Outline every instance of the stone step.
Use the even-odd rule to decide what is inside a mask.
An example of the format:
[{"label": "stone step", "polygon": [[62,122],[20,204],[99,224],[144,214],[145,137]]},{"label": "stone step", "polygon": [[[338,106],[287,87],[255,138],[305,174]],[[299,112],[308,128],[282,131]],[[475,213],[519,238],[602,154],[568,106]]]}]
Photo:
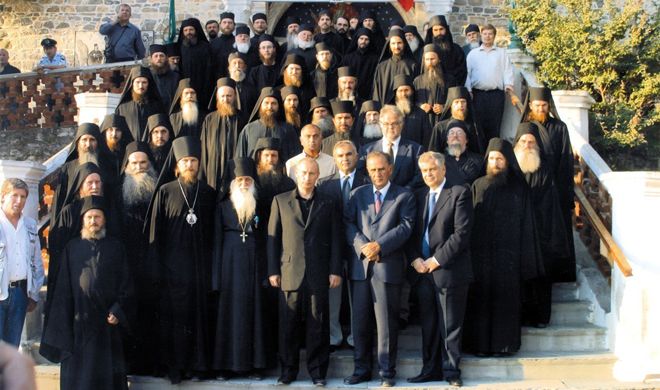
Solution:
[{"label": "stone step", "polygon": [[[467,385],[479,388],[499,388],[498,382],[513,382],[513,388],[546,388],[528,385],[532,381],[561,381],[560,383],[572,381],[612,381],[611,372],[616,359],[611,353],[577,354],[568,353],[560,354],[553,353],[539,354],[520,353],[512,357],[494,358],[480,358],[468,355],[463,358],[461,365],[462,375]],[[201,382],[185,381],[177,386],[172,386],[167,379],[148,377],[130,377],[131,390],[206,389],[270,389],[275,383],[278,372],[274,369],[263,381],[254,381],[238,378],[227,381],[210,380]],[[351,351],[341,350],[332,355],[328,375],[329,382],[327,388],[331,389],[368,388],[378,387],[377,372],[372,373],[374,380],[366,384],[351,386],[343,385],[342,379],[353,372],[353,360]],[[417,375],[421,368],[421,357],[411,352],[401,353],[397,363],[397,387],[425,389],[433,388],[438,389],[450,388],[446,382],[434,382],[415,386],[406,383],[405,378]],[[37,376],[40,390],[55,389],[59,378],[59,366],[37,366]],[[302,364],[298,380],[285,388],[289,390],[313,387]],[[556,384],[547,388],[565,388]],[[300,360],[304,360],[304,353]]]},{"label": "stone step", "polygon": [[[522,340],[521,351],[534,352],[595,352],[607,350],[607,329],[590,324],[585,323],[577,325],[550,325],[545,328],[522,327]],[[400,350],[419,350],[421,347],[421,330],[419,326],[410,326],[403,330],[399,334],[398,342]]]},{"label": "stone step", "polygon": [[557,283],[553,284],[552,293],[552,302],[560,302],[576,300],[579,298],[579,284],[576,282],[569,282],[565,283]]},{"label": "stone step", "polygon": [[586,301],[580,301],[574,300],[572,301],[563,301],[553,302],[551,311],[550,324],[563,326],[570,325],[576,325],[589,324],[593,322],[593,303]]}]

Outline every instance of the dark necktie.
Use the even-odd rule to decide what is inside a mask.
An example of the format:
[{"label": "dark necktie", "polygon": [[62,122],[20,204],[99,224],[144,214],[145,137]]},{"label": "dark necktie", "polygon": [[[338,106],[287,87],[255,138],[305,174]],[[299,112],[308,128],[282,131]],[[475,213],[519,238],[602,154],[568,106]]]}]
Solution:
[{"label": "dark necktie", "polygon": [[432,191],[429,195],[428,208],[427,213],[427,217],[425,221],[425,228],[422,246],[422,250],[424,258],[430,257],[430,247],[429,230],[429,226],[432,215],[436,202],[436,193]]},{"label": "dark necktie", "polygon": [[350,176],[346,176],[344,179],[341,189],[342,191],[342,197],[344,204],[347,204],[349,199],[351,187],[350,184]]},{"label": "dark necktie", "polygon": [[380,191],[376,191],[375,193],[376,197],[375,204],[375,211],[377,215],[380,211],[382,204],[381,194]]},{"label": "dark necktie", "polygon": [[393,143],[389,142],[387,152],[390,157],[390,161],[393,166],[394,163],[394,158]]}]

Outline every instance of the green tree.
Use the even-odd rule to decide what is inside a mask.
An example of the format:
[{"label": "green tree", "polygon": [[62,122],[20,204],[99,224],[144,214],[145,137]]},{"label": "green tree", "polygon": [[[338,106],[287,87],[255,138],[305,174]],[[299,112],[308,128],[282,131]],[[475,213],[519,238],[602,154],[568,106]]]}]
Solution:
[{"label": "green tree", "polygon": [[511,10],[511,18],[525,47],[537,59],[539,79],[552,89],[579,89],[588,91],[598,101],[592,108],[599,133],[594,139],[606,152],[629,152],[657,158],[660,154],[658,130],[660,123],[660,21],[657,16],[657,4],[641,0],[517,0]]}]

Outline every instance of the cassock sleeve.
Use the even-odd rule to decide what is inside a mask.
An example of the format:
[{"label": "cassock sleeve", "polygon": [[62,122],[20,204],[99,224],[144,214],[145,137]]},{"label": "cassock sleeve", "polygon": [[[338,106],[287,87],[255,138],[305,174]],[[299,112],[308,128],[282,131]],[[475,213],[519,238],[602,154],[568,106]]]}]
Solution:
[{"label": "cassock sleeve", "polygon": [[222,278],[221,274],[222,268],[222,256],[223,234],[223,210],[222,203],[216,204],[215,217],[215,236],[213,239],[212,267],[211,280],[211,291],[220,291],[221,286],[220,285]]},{"label": "cassock sleeve", "polygon": [[123,244],[117,243],[120,245],[119,256],[115,263],[117,268],[117,299],[109,310],[119,321],[119,325],[130,335],[134,327],[137,316],[137,307],[135,299],[135,289],[133,277],[130,272],[125,250]]}]

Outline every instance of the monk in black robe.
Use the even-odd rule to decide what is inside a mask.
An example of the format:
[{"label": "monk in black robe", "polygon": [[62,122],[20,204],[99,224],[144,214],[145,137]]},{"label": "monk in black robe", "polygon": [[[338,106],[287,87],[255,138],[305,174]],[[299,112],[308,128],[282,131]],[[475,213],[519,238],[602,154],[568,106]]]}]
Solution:
[{"label": "monk in black robe", "polygon": [[377,53],[381,53],[381,52],[385,45],[386,41],[385,36],[376,15],[375,11],[368,9],[363,9],[360,14],[356,31],[362,28],[369,30],[371,37],[371,41],[374,46],[374,48]]},{"label": "monk in black robe", "polygon": [[367,100],[362,105],[354,127],[355,140],[356,145],[358,148],[369,143],[376,141],[382,137],[382,133],[379,122],[380,110],[382,106],[379,101]]},{"label": "monk in black robe", "polygon": [[299,110],[302,116],[302,126],[308,122],[308,113],[310,106],[310,102],[316,95],[313,82],[310,77],[309,70],[303,57],[293,54],[288,54],[284,60],[278,81],[276,89],[280,90],[285,87],[296,87],[299,91]]},{"label": "monk in black robe", "polygon": [[220,370],[223,377],[246,374],[260,379],[262,375],[261,370],[267,367],[266,351],[264,307],[261,276],[265,271],[265,258],[259,257],[257,247],[266,243],[258,241],[257,230],[267,229],[257,211],[257,194],[255,184],[256,174],[253,161],[249,158],[239,158],[232,161],[232,180],[228,197],[217,205],[215,216],[215,229],[212,279],[212,289],[219,292],[219,300],[213,357],[213,369]]},{"label": "monk in black robe", "polygon": [[162,104],[158,90],[149,68],[139,66],[132,69],[127,80],[118,105],[115,112],[125,118],[130,132],[130,140],[127,136],[126,141],[129,142],[136,140],[146,142],[148,137],[144,133],[147,120],[150,116],[159,113],[166,113],[165,108]]},{"label": "monk in black robe", "polygon": [[148,142],[153,160],[155,171],[160,174],[171,148],[171,145],[175,137],[171,125],[167,116],[163,114],[156,114],[149,117],[148,120],[145,133],[148,135]]},{"label": "monk in black robe", "polygon": [[109,159],[112,165],[114,175],[118,177],[121,170],[121,164],[123,160],[125,148],[128,143],[126,140],[132,137],[128,128],[125,118],[117,114],[110,114],[105,116],[100,128],[101,133],[105,141],[108,152]]},{"label": "monk in black robe", "polygon": [[[247,78],[248,66],[248,61],[245,54],[234,52],[228,57],[228,72],[229,76],[236,84],[236,89],[238,93],[237,100],[237,106],[243,124],[248,123],[250,115],[258,97],[259,91],[256,87],[249,82]],[[210,103],[210,109],[214,108]]]},{"label": "monk in black robe", "polygon": [[202,106],[206,106],[210,98],[213,77],[212,66],[212,56],[211,47],[197,18],[190,18],[183,21],[180,28],[178,42],[181,52],[180,70],[181,74],[181,78],[190,78],[193,89],[197,92],[198,100]]},{"label": "monk in black robe", "polygon": [[435,43],[440,48],[442,65],[446,75],[450,76],[459,85],[464,85],[467,75],[466,57],[462,49],[458,44],[454,43],[450,28],[444,15],[437,15],[432,17],[429,21],[425,39],[425,44]]},{"label": "monk in black robe", "polygon": [[213,64],[212,75],[213,79],[218,79],[227,76],[227,57],[234,49],[235,37],[233,33],[235,28],[234,13],[230,12],[223,12],[220,16],[220,34],[210,42],[211,54],[212,55],[211,60]]},{"label": "monk in black robe", "polygon": [[169,64],[166,52],[166,46],[159,44],[153,44],[149,46],[150,60],[150,70],[161,99],[162,104],[165,109],[169,108],[172,103],[175,91],[176,91],[179,80],[179,73],[172,70]]},{"label": "monk in black robe", "polygon": [[180,79],[169,113],[169,118],[175,137],[186,136],[201,137],[201,126],[207,114],[206,108],[198,103],[197,98],[197,93],[192,86],[190,79]]},{"label": "monk in black robe", "polygon": [[[439,120],[446,101],[448,87],[454,86],[455,84],[451,77],[444,74],[441,64],[441,54],[439,48],[434,44],[426,44],[422,50],[422,57],[423,61],[421,65],[422,73],[414,79],[414,86],[416,94],[416,103],[427,113],[432,127],[436,125]],[[429,145],[424,145],[428,148]]]},{"label": "monk in black robe", "polygon": [[159,350],[155,352],[166,369],[170,380],[173,384],[178,383],[185,377],[201,375],[209,369],[209,350],[210,344],[208,310],[208,294],[210,290],[210,269],[213,241],[213,218],[216,193],[210,186],[198,179],[201,151],[199,140],[192,137],[180,137],[173,142],[171,151],[158,183],[163,183],[156,192],[149,209],[149,269],[155,270],[156,289],[160,292],[158,310]]},{"label": "monk in black robe", "polygon": [[222,78],[217,81],[216,90],[211,103],[215,104],[215,110],[206,117],[202,125],[201,146],[201,177],[208,185],[224,194],[223,177],[224,179],[227,163],[233,159],[239,134],[242,128],[240,114],[236,107],[236,84],[231,78]]},{"label": "monk in black robe", "polygon": [[53,295],[49,321],[44,330],[40,352],[49,360],[61,363],[59,388],[69,390],[77,389],[82,390],[94,389],[123,390],[128,389],[125,364],[122,347],[122,334],[130,333],[134,318],[133,283],[126,260],[124,247],[120,241],[105,234],[105,208],[97,197],[90,197],[85,201],[80,214],[83,220],[82,236],[69,242],[64,253],[58,278],[59,282]]},{"label": "monk in black robe", "polygon": [[313,36],[315,27],[313,24],[302,24],[299,28],[297,37],[298,47],[294,48],[288,48],[288,51],[283,55],[287,56],[292,55],[297,55],[304,59],[305,67],[307,71],[315,68],[317,60],[316,59],[316,50],[315,46],[316,42],[313,40]]},{"label": "monk in black robe", "polygon": [[444,140],[441,147],[444,148],[446,171],[446,177],[449,183],[453,185],[458,184],[465,184],[471,186],[475,180],[482,176],[483,164],[483,156],[468,150],[468,127],[465,122],[457,120],[451,120],[446,127],[446,131],[441,134]]},{"label": "monk in black robe", "polygon": [[333,47],[325,42],[320,42],[315,45],[317,62],[315,67],[311,72],[310,77],[315,91],[315,95],[323,97],[332,98],[337,95],[337,71],[338,63],[337,58],[333,53]]},{"label": "monk in black robe", "polygon": [[279,68],[277,65],[277,46],[274,37],[265,33],[259,40],[257,46],[261,63],[258,65],[251,68],[247,77],[248,82],[254,86],[258,92],[266,87],[274,87],[277,80]]},{"label": "monk in black robe", "polygon": [[459,120],[465,122],[468,126],[468,147],[471,152],[482,154],[485,150],[485,137],[483,133],[476,123],[470,94],[466,88],[462,86],[448,88],[446,103],[440,116],[439,122],[434,126],[429,144],[429,150],[440,152],[444,152],[444,143],[447,137],[442,134],[446,134],[448,123],[453,120]]},{"label": "monk in black robe", "polygon": [[290,158],[299,153],[300,146],[294,129],[285,123],[283,119],[283,109],[279,94],[272,88],[264,88],[261,92],[260,96],[255,106],[251,116],[251,122],[245,126],[239,136],[235,157],[249,157],[254,153],[256,144],[259,138],[271,137],[280,139],[282,147],[280,158],[282,161],[286,161]]},{"label": "monk in black robe", "polygon": [[471,249],[474,278],[467,310],[467,331],[463,340],[478,356],[489,355],[497,356],[510,355],[518,351],[521,344],[521,316],[522,282],[542,276],[544,272],[537,239],[531,200],[527,186],[520,172],[510,142],[493,137],[488,145],[487,154],[486,175],[476,180],[472,186],[474,209],[474,223],[472,232]]},{"label": "monk in black robe", "polygon": [[401,136],[418,144],[423,145],[424,149],[428,148],[432,131],[429,118],[426,112],[420,108],[415,100],[415,92],[411,76],[402,74],[394,76],[394,94],[392,100],[388,103],[396,105],[404,115],[404,126]]},{"label": "monk in black robe", "polygon": [[521,120],[534,122],[538,128],[542,149],[554,179],[558,194],[569,245],[569,255],[561,260],[562,275],[555,275],[555,282],[570,282],[576,279],[575,254],[573,239],[572,217],[574,206],[574,160],[573,151],[567,126],[559,117],[550,89],[546,87],[531,87],[525,100],[525,110]]},{"label": "monk in black robe", "polygon": [[370,99],[372,95],[373,85],[373,76],[379,61],[379,53],[376,49],[371,37],[371,33],[368,29],[362,28],[357,30],[353,37],[345,55],[342,60],[342,66],[349,66],[355,73],[359,82],[357,86],[357,96],[364,100]]},{"label": "monk in black robe", "polygon": [[524,293],[523,322],[536,327],[545,328],[550,321],[552,294],[552,283],[557,278],[561,281],[566,272],[562,267],[564,265],[561,260],[567,258],[570,252],[558,195],[554,182],[552,173],[541,151],[541,139],[537,126],[530,121],[519,124],[514,142],[514,152],[519,166],[529,187],[543,262],[545,275],[525,283]]},{"label": "monk in black robe", "polygon": [[372,98],[384,104],[391,101],[394,95],[394,78],[398,75],[407,75],[413,78],[417,76],[419,72],[419,67],[415,60],[402,30],[395,29],[390,31],[387,45],[383,49],[378,65],[375,71]]},{"label": "monk in black robe", "polygon": [[352,102],[348,101],[334,101],[331,103],[333,116],[333,122],[335,130],[332,135],[323,139],[322,144],[322,153],[332,156],[335,144],[340,141],[345,140],[353,140],[354,136],[353,132],[354,118],[354,108]]}]

